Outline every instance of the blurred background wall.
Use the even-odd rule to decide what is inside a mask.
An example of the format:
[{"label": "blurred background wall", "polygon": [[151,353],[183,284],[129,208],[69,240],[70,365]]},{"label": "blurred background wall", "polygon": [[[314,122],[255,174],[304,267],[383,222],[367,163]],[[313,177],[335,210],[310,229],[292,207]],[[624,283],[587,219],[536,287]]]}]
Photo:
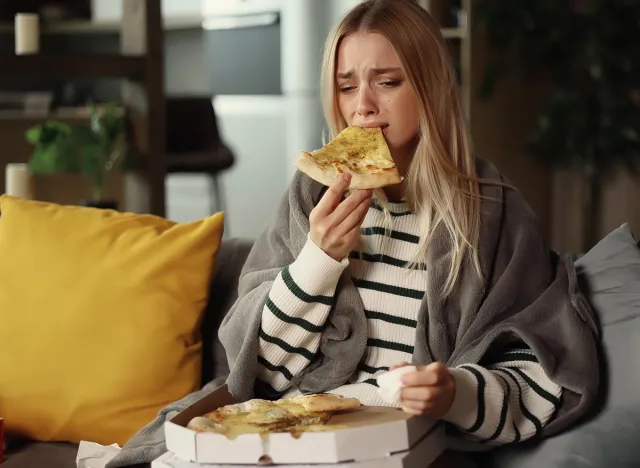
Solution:
[{"label": "blurred background wall", "polygon": [[[629,222],[636,232],[640,231],[640,184],[631,169],[639,155],[638,95],[627,80],[638,67],[638,38],[620,2],[611,1],[606,12],[585,10],[585,1],[557,2],[565,7],[554,10],[510,0],[420,0],[441,26],[459,75],[463,102],[478,155],[494,162],[531,203],[553,248],[577,253],[623,222]],[[165,200],[163,215],[181,222],[198,218],[220,208],[228,212],[226,236],[254,238],[273,215],[293,173],[293,162],[299,151],[320,147],[324,128],[318,96],[319,65],[324,38],[343,13],[360,0],[162,0],[161,32],[154,39],[160,42],[159,72],[165,125],[162,132],[146,133],[162,149],[160,168]],[[84,72],[78,77],[31,69],[26,62],[14,62],[14,13],[34,10],[40,14],[42,25],[39,57],[116,56],[123,52],[123,5],[136,0],[55,0],[3,1],[0,8],[0,165],[28,161],[34,148],[24,137],[25,131],[53,116],[70,122],[86,120],[85,106],[88,101],[121,103],[129,100],[121,77]],[[80,174],[37,175],[37,197],[70,204],[87,196],[88,182]],[[46,109],[40,113],[26,112],[13,102],[17,96],[36,96],[44,92]],[[127,178],[117,173],[108,178],[113,199],[126,199]],[[564,63],[587,68],[577,82]],[[600,40],[589,42],[584,35],[595,27]],[[611,91],[622,88],[629,96],[624,103],[624,95]],[[211,104],[212,116],[202,106],[204,101]],[[600,25],[588,21],[597,15]],[[4,191],[4,182],[0,176],[0,192]]]}]

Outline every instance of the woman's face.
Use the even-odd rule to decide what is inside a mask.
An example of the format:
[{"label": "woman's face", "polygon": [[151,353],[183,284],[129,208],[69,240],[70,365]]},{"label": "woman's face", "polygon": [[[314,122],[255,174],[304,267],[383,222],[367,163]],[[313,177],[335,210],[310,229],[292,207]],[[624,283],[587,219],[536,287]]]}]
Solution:
[{"label": "woman's face", "polygon": [[416,137],[419,131],[418,113],[415,97],[407,81],[399,59],[388,40],[378,33],[356,33],[343,38],[338,50],[336,81],[339,109],[347,124],[365,127],[381,127],[386,140],[396,163],[406,162],[413,153]]}]

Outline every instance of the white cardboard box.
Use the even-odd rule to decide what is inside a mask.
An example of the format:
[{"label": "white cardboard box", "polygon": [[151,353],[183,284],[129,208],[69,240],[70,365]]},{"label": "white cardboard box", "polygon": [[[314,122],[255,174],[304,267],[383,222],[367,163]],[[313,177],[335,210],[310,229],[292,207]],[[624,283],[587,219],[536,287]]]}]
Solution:
[{"label": "white cardboard box", "polygon": [[[385,457],[365,460],[321,465],[313,464],[288,464],[285,468],[426,468],[438,458],[442,452],[446,442],[444,432],[441,426],[436,426],[409,451],[392,454]],[[183,460],[172,452],[167,452],[152,462],[151,468],[237,468],[237,465],[207,464]],[[247,465],[247,468],[258,467],[258,464]]]},{"label": "white cardboard box", "polygon": [[[366,460],[385,459],[394,454],[407,451],[427,437],[439,441],[441,429],[433,419],[412,416],[396,408],[380,407],[364,407],[360,409],[336,414],[329,420],[329,424],[339,424],[347,428],[332,431],[303,433],[295,437],[288,433],[275,433],[267,435],[243,434],[232,440],[221,434],[209,433],[198,433],[185,427],[191,419],[235,401],[225,385],[192,405],[167,422],[164,427],[167,449],[183,460],[209,464],[242,464],[255,465],[259,463],[278,464],[337,464],[343,462],[358,462]],[[439,449],[430,447],[437,457],[444,448],[444,443],[435,443]]]}]

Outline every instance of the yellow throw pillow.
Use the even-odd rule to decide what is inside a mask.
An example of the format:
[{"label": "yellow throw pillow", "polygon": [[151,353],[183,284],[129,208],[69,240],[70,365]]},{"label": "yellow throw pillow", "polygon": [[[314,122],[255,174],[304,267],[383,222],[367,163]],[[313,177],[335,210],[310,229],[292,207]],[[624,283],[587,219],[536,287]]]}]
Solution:
[{"label": "yellow throw pillow", "polygon": [[93,441],[103,444],[124,443],[137,431],[156,416],[161,408],[198,389],[201,384],[202,346],[199,327],[208,300],[209,284],[223,232],[223,214],[219,213],[197,222],[179,224],[159,217],[23,200],[6,196],[0,197],[0,417],[4,417],[7,434],[42,441]]}]

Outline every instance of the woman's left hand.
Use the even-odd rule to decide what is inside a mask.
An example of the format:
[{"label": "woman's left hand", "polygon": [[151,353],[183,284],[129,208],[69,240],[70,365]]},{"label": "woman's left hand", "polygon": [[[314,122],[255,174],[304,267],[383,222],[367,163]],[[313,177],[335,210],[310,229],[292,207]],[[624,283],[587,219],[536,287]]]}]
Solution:
[{"label": "woman's left hand", "polygon": [[426,415],[435,418],[440,418],[448,412],[453,402],[455,394],[455,380],[445,364],[437,362],[424,366],[418,366],[416,372],[408,372],[401,377],[404,387],[401,392],[401,401],[403,410],[413,414]]}]

